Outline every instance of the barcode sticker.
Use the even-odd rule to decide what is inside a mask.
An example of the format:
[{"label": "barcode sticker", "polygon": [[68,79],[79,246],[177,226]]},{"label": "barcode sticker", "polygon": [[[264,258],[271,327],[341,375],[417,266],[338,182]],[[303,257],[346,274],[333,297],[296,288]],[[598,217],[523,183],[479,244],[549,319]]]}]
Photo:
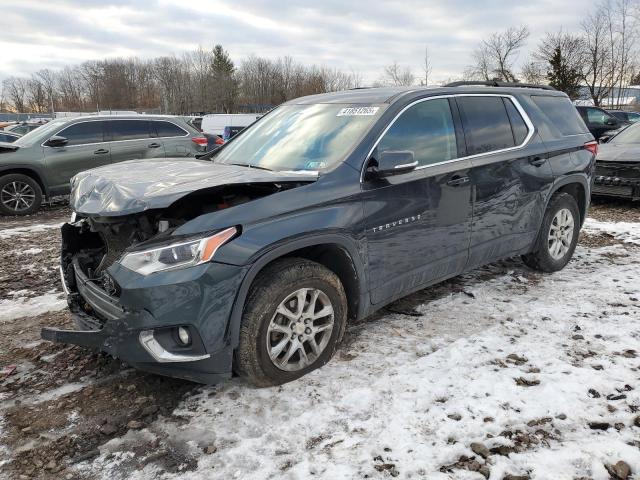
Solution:
[{"label": "barcode sticker", "polygon": [[337,114],[337,116],[370,116],[375,115],[379,108],[380,107],[347,107],[349,108],[344,108],[340,110]]}]

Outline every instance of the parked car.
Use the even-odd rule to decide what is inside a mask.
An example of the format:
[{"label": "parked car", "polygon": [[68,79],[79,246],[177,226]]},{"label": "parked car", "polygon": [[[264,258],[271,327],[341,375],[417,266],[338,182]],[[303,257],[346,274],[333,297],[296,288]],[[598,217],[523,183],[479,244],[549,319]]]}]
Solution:
[{"label": "parked car", "polygon": [[611,138],[605,143],[600,145],[596,163],[595,176],[592,192],[595,195],[627,198],[633,200],[640,200],[640,123],[630,126]]},{"label": "parked car", "polygon": [[15,141],[21,137],[21,135],[13,132],[5,131],[0,130],[0,142],[11,143],[15,142]]},{"label": "parked car", "polygon": [[42,123],[36,123],[22,122],[6,127],[5,127],[4,131],[20,135],[24,135],[38,128],[44,124]]},{"label": "parked car", "polygon": [[606,111],[615,117],[622,122],[629,124],[634,123],[640,120],[640,113],[638,112],[618,110],[608,110]]},{"label": "parked car", "polygon": [[237,135],[239,133],[247,127],[233,126],[227,126],[224,128],[223,135],[223,141],[225,142],[231,139]]},{"label": "parked car", "polygon": [[618,131],[628,125],[629,123],[620,120],[602,108],[587,106],[577,106],[576,108],[592,135],[598,140],[603,136],[608,137],[615,135]]},{"label": "parked car", "polygon": [[72,220],[62,227],[61,275],[78,331],[44,327],[41,338],[99,348],[142,370],[208,383],[230,377],[233,370],[258,386],[289,382],[325,364],[336,351],[348,321],[362,319],[395,299],[498,259],[521,255],[528,266],[547,273],[562,269],[572,257],[588,206],[597,144],[566,95],[547,87],[524,88],[489,82],[494,86],[401,87],[353,90],[298,98],[278,107],[246,129],[240,136],[208,155],[213,161],[167,159],[102,167],[74,176],[71,196]]},{"label": "parked car", "polygon": [[261,114],[209,114],[203,116],[201,125],[202,131],[208,134],[216,135],[222,138],[226,127],[246,127],[250,125],[260,118]]},{"label": "parked car", "polygon": [[145,159],[161,157],[190,157],[205,151],[206,139],[180,117],[128,116],[88,116],[55,120],[29,133],[12,143],[0,143],[0,213],[7,215],[23,215],[36,212],[44,198],[69,193],[71,177],[81,171],[132,159]]}]

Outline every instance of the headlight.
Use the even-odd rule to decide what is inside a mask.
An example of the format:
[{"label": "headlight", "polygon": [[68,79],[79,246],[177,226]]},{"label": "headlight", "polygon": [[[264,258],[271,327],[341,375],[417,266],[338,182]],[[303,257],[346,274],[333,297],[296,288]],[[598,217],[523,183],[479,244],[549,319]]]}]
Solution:
[{"label": "headlight", "polygon": [[121,265],[142,275],[148,275],[155,272],[197,265],[211,260],[218,248],[236,235],[237,230],[234,226],[208,237],[171,244],[166,246],[153,248],[142,251],[127,253],[118,261]]}]

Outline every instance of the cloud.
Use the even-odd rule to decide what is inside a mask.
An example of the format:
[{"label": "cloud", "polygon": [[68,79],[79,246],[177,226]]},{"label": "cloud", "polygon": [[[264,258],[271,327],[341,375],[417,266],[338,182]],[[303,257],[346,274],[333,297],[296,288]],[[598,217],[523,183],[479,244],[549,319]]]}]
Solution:
[{"label": "cloud", "polygon": [[[319,64],[360,73],[367,83],[376,80],[384,66],[396,61],[412,68],[417,75],[421,74],[424,50],[428,44],[435,80],[459,76],[471,60],[471,53],[480,40],[492,32],[523,24],[528,25],[532,33],[527,49],[532,49],[546,31],[577,30],[584,3],[577,0],[554,0],[485,0],[481,4],[473,0],[403,1],[382,0],[378,1],[326,0],[322,2],[249,0],[240,2],[160,0],[10,0],[3,8],[3,30],[0,39],[3,55],[0,79],[12,75],[28,75],[42,68],[57,68],[93,59],[135,55],[143,58],[182,53],[202,45],[206,49],[220,42],[237,62],[251,54],[270,57],[289,55],[304,64]],[[525,59],[528,51],[522,51],[521,58]]]}]

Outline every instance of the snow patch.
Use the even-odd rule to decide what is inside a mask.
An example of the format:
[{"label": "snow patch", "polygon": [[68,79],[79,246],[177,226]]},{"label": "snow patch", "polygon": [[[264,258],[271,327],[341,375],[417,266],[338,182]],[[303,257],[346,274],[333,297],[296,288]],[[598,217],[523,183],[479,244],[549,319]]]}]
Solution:
[{"label": "snow patch", "polygon": [[6,239],[11,237],[16,236],[33,233],[41,233],[51,229],[59,229],[64,223],[56,223],[54,224],[38,224],[22,227],[17,227],[6,229],[0,230],[0,239]]},{"label": "snow patch", "polygon": [[583,226],[583,230],[587,233],[607,233],[620,240],[626,243],[640,244],[640,223],[618,222],[609,222],[599,221],[592,218],[587,218]]},{"label": "snow patch", "polygon": [[62,299],[59,293],[49,293],[41,296],[30,298],[4,299],[0,300],[0,322],[4,322],[22,317],[39,315],[51,311],[58,311],[64,309],[67,305],[66,300]]}]

